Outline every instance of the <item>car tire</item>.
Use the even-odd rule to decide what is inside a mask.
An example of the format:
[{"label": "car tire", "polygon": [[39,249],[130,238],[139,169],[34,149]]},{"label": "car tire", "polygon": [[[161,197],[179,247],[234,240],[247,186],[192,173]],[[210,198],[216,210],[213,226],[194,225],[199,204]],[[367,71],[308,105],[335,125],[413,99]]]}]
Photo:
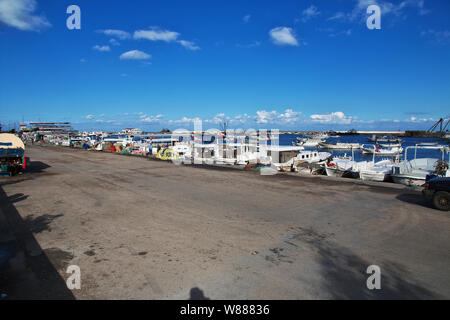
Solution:
[{"label": "car tire", "polygon": [[450,209],[450,193],[442,191],[438,191],[440,192],[436,192],[433,197],[433,204],[435,207],[436,208],[443,211],[449,211]]}]

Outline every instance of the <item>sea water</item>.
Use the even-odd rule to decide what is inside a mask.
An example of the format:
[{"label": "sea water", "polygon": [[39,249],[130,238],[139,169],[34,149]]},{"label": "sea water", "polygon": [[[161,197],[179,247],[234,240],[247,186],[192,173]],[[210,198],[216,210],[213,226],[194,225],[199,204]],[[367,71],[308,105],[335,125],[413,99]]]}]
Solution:
[{"label": "sea water", "polygon": [[[329,143],[334,143],[338,142],[343,143],[357,143],[362,144],[369,149],[373,149],[374,143],[367,140],[372,136],[368,135],[344,135],[337,138],[329,138],[325,141]],[[406,147],[415,145],[421,143],[436,143],[439,145],[449,146],[448,142],[442,139],[434,138],[400,137],[402,140],[402,147],[404,150],[400,156],[400,160],[404,160]],[[442,154],[439,150],[425,149],[417,149],[417,158],[433,158],[442,159]],[[302,137],[301,135],[291,134],[280,134],[279,141],[279,145],[291,145],[298,137]],[[372,160],[373,156],[371,155],[362,155],[362,150],[354,150],[355,161],[367,161]],[[323,151],[330,152],[334,156],[344,156],[342,155],[352,156],[352,150],[332,150],[320,149]],[[407,153],[407,159],[410,160],[415,158],[415,149],[410,149]],[[376,161],[389,158],[388,156],[377,156]],[[445,160],[449,162],[449,155],[445,153]],[[305,148],[305,150],[314,150],[318,148]]]}]

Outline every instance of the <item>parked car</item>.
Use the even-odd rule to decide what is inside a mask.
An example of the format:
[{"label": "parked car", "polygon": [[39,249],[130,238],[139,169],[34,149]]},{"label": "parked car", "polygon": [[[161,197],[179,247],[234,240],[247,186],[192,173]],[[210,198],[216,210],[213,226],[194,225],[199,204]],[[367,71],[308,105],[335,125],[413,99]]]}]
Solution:
[{"label": "parked car", "polygon": [[425,187],[422,192],[424,196],[427,200],[431,200],[435,208],[441,210],[446,211],[450,211],[450,178],[442,177],[440,178],[434,178],[429,180],[425,183]]}]

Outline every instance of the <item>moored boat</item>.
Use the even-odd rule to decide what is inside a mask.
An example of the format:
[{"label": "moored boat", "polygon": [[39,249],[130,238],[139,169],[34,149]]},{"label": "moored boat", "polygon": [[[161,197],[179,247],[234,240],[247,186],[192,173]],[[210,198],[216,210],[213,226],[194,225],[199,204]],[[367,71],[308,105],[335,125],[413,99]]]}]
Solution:
[{"label": "moored boat", "polygon": [[340,142],[334,143],[320,142],[318,145],[319,148],[324,149],[344,150],[359,149],[361,148],[361,145],[358,143],[338,143]]},{"label": "moored boat", "polygon": [[404,151],[402,147],[384,148],[378,148],[378,147],[374,145],[373,148],[364,147],[363,145],[362,150],[363,148],[362,154],[365,155],[374,155],[372,154],[383,156],[395,156],[400,154]]}]

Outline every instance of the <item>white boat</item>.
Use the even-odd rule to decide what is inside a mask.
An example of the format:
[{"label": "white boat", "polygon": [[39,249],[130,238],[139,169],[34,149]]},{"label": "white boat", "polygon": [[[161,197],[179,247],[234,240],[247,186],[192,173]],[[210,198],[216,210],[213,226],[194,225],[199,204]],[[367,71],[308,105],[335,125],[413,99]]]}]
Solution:
[{"label": "white boat", "polygon": [[362,150],[363,148],[362,154],[365,155],[370,155],[374,154],[382,156],[395,156],[400,154],[404,151],[402,147],[384,148],[378,148],[378,147],[374,145],[374,149],[363,146]]},{"label": "white boat", "polygon": [[[440,161],[445,161],[445,153],[449,154],[450,150],[447,146],[441,146],[418,144],[419,145],[407,147],[405,151],[405,160],[393,166],[392,178],[394,182],[410,186],[422,186],[425,182],[427,175],[435,174],[436,168]],[[432,158],[421,158],[417,159],[417,149],[431,149],[440,150],[442,153],[442,159]],[[410,148],[415,150],[415,156],[413,160],[407,160],[407,152]],[[450,176],[450,171],[447,169],[443,176]]]},{"label": "white boat", "polygon": [[313,133],[305,134],[306,137],[310,139],[319,140],[325,140],[329,138],[329,135],[326,133],[321,132],[317,133]]},{"label": "white boat", "polygon": [[384,160],[374,163],[368,163],[365,168],[360,168],[359,172],[359,176],[361,180],[368,181],[377,181],[381,182],[384,181],[388,181],[392,172],[394,163],[392,160]]},{"label": "white boat", "polygon": [[346,150],[356,149],[360,149],[361,147],[362,146],[358,143],[334,143],[320,142],[318,145],[319,148],[324,149]]},{"label": "white boat", "polygon": [[320,142],[323,142],[323,140],[314,138],[306,138],[300,139],[302,138],[297,138],[297,139],[293,144],[297,146],[308,147],[308,148],[317,147]]},{"label": "white boat", "polygon": [[385,143],[401,143],[402,140],[400,138],[396,137],[380,136],[372,135],[373,136],[366,139],[370,142]]},{"label": "white boat", "polygon": [[352,168],[353,168],[354,163],[352,159],[344,158],[332,158],[334,159],[330,162],[325,164],[325,169],[327,176],[342,177],[350,173]]},{"label": "white boat", "polygon": [[408,161],[404,161],[398,164],[393,167],[392,178],[394,182],[410,186],[420,186],[424,184],[426,179],[426,176],[435,173],[435,167],[439,159],[435,158],[421,158]]},{"label": "white boat", "polygon": [[400,148],[401,146],[401,144],[399,143],[393,143],[395,144],[389,143],[379,143],[376,145],[382,148]]},{"label": "white boat", "polygon": [[444,136],[443,138],[448,141],[450,142],[450,132],[447,132]]},{"label": "white boat", "polygon": [[383,138],[378,138],[377,137],[376,142],[389,143],[401,143],[402,141],[403,140],[397,137],[381,137]]},{"label": "white boat", "polygon": [[271,165],[276,168],[280,171],[298,171],[303,169],[302,164],[318,164],[324,161],[332,155],[327,152],[321,152],[315,151],[305,150],[301,147],[295,146],[264,146],[260,152],[265,155],[265,152],[270,159]]}]

